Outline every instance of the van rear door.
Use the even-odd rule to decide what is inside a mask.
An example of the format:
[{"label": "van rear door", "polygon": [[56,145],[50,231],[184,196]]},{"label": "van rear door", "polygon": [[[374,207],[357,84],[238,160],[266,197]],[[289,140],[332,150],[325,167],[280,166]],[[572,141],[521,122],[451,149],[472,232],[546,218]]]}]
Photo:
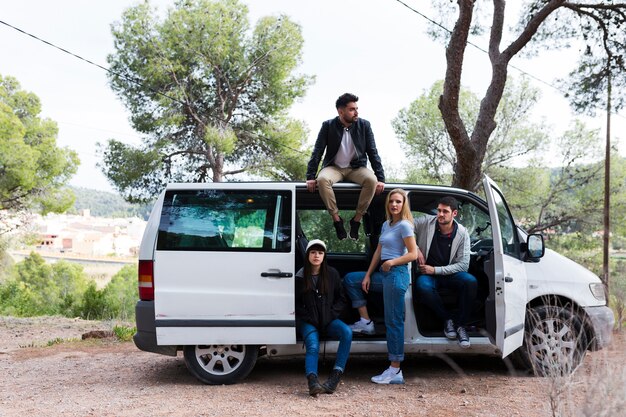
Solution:
[{"label": "van rear door", "polygon": [[211,183],[207,184],[174,184],[167,187],[162,209],[154,260],[155,320],[158,345],[239,344],[276,344],[295,343],[294,286],[294,202],[295,184],[275,183]]},{"label": "van rear door", "polygon": [[527,298],[527,281],[525,265],[521,258],[519,238],[513,218],[502,194],[498,187],[489,177],[485,176],[483,184],[488,205],[492,227],[493,241],[494,280],[491,284],[495,290],[495,334],[491,334],[495,339],[495,343],[502,353],[503,358],[522,345]]}]

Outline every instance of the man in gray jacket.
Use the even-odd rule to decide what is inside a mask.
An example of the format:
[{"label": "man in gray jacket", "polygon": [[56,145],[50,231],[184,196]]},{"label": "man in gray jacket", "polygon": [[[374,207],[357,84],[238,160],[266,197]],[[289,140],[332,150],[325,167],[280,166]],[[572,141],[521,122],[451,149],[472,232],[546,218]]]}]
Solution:
[{"label": "man in gray jacket", "polygon": [[[466,348],[470,347],[470,341],[466,329],[467,322],[476,296],[477,284],[476,278],[468,272],[470,257],[470,238],[466,228],[454,220],[458,213],[458,201],[452,197],[448,196],[439,199],[437,209],[437,216],[426,215],[415,219],[415,229],[418,248],[418,266],[420,274],[416,281],[416,287],[421,302],[430,307],[445,324],[444,331],[445,336],[450,339],[457,339],[461,347]],[[455,317],[445,308],[438,291],[439,288],[449,288],[455,290],[458,295],[458,312]]]}]

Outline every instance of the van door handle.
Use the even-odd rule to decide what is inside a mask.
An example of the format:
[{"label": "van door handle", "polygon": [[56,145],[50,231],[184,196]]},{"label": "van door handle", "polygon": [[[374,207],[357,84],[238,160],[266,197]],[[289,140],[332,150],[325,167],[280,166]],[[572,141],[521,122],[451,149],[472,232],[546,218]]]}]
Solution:
[{"label": "van door handle", "polygon": [[504,280],[508,283],[513,282],[513,277],[509,276],[506,276]]},{"label": "van door handle", "polygon": [[277,271],[267,272],[262,272],[261,275],[263,277],[286,278],[289,278],[293,276],[293,274],[289,272],[282,272],[278,270]]}]

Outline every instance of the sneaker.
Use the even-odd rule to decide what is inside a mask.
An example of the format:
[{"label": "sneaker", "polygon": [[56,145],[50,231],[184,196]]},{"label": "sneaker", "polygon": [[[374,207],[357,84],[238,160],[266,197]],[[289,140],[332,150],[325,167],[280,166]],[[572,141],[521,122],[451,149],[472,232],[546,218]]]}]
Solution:
[{"label": "sneaker", "polygon": [[358,233],[361,223],[356,221],[352,218],[349,222],[350,226],[350,230],[349,235],[350,239],[357,241],[359,237]]},{"label": "sneaker", "polygon": [[340,220],[335,222],[334,220],[333,224],[334,226],[336,231],[337,237],[340,241],[346,239],[347,237],[347,233],[344,227],[343,222],[343,218],[342,220],[340,216]]},{"label": "sneaker", "polygon": [[470,346],[470,340],[464,327],[461,326],[457,328],[457,337],[459,344],[462,348],[469,348]]},{"label": "sneaker", "polygon": [[372,376],[371,381],[378,384],[404,384],[403,374],[401,370],[397,371],[397,372],[388,368],[381,374],[373,377]]},{"label": "sneaker", "polygon": [[363,334],[372,335],[375,333],[375,329],[374,324],[372,320],[366,323],[361,320],[360,320],[349,326],[352,330],[353,333],[359,333]]},{"label": "sneaker", "polygon": [[449,339],[453,340],[457,338],[457,333],[454,326],[453,320],[450,319],[446,321],[444,331],[445,336]]}]

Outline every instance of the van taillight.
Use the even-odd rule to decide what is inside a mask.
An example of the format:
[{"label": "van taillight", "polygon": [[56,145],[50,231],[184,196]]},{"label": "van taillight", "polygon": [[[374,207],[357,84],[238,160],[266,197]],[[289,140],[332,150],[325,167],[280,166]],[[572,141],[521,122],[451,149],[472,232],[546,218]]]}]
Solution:
[{"label": "van taillight", "polygon": [[139,296],[140,300],[146,301],[150,301],[154,300],[154,283],[153,264],[153,260],[139,260],[138,273],[138,282]]}]

